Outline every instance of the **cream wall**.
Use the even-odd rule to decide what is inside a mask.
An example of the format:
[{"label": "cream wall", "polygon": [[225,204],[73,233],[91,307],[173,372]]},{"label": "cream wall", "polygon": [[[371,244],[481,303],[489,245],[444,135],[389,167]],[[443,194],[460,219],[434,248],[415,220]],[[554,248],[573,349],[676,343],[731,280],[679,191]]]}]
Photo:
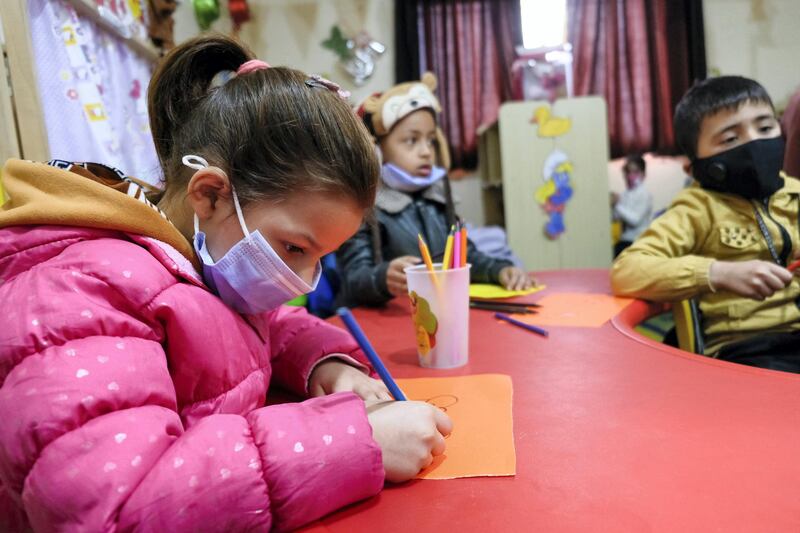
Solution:
[{"label": "cream wall", "polygon": [[[174,31],[174,40],[178,44],[187,39],[195,36],[199,34],[200,30],[194,15],[193,5],[191,0],[182,0],[179,4],[173,16],[175,22]],[[227,0],[220,0],[220,18],[214,22],[211,29],[219,32],[230,34],[232,27],[231,21],[228,12]]]},{"label": "cream wall", "polygon": [[703,0],[704,11],[707,59],[710,72],[717,69],[722,74],[739,74],[756,79],[766,87],[779,110],[785,106],[790,96],[800,85],[800,40],[797,36],[797,27],[800,22],[800,0]]}]

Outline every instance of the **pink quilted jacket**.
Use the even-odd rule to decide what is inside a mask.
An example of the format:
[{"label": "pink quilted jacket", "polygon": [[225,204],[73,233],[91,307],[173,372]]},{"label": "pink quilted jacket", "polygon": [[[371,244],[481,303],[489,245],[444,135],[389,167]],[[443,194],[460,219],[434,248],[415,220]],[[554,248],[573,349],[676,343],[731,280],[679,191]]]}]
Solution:
[{"label": "pink quilted jacket", "polygon": [[294,403],[264,407],[270,381],[303,395],[312,366],[330,354],[343,353],[363,362],[363,357],[347,333],[307,315],[303,309],[285,307],[249,320],[235,313],[204,287],[189,262],[169,245],[144,237],[110,230],[63,226],[43,225],[0,228],[0,490],[0,530],[30,525],[35,531],[238,531],[292,529],[343,506],[378,493],[383,484],[382,453],[372,438],[363,402],[351,392]]}]

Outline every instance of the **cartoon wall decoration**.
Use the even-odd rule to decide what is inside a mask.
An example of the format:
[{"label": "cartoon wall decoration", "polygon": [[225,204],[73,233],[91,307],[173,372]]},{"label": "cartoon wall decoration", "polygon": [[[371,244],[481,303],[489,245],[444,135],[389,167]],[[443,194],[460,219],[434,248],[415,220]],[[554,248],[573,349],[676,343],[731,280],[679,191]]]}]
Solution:
[{"label": "cartoon wall decoration", "polygon": [[548,215],[544,230],[549,239],[557,239],[566,229],[563,216],[567,204],[573,194],[572,182],[573,164],[568,155],[558,148],[556,138],[570,132],[572,125],[572,119],[553,116],[549,105],[541,105],[535,109],[530,122],[536,125],[539,138],[553,138],[554,150],[546,157],[542,170],[543,184],[536,189],[534,196],[536,201]]}]

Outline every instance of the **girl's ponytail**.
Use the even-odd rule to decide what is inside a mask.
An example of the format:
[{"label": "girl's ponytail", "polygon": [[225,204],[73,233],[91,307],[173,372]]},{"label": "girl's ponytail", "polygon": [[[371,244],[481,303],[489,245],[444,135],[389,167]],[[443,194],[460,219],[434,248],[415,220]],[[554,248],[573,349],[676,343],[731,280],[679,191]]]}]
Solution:
[{"label": "girl's ponytail", "polygon": [[225,36],[212,34],[193,39],[171,50],[163,59],[156,70],[150,82],[148,94],[148,110],[151,129],[157,153],[162,166],[166,170],[171,157],[177,131],[188,122],[192,112],[209,93],[211,82],[215,75],[225,71],[236,71],[240,65],[254,57],[250,51],[234,40]]}]

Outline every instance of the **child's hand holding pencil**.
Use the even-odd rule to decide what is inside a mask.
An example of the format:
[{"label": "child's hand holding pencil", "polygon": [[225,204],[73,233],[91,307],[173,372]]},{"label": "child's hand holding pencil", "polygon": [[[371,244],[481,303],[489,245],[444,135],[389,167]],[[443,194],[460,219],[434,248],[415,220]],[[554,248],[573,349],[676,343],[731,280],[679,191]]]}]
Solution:
[{"label": "child's hand holding pencil", "polygon": [[368,418],[373,431],[373,437],[380,447],[386,480],[392,482],[404,482],[416,476],[418,472],[432,463],[434,457],[445,452],[445,437],[452,432],[452,421],[445,413],[428,403],[415,401],[408,402],[348,308],[339,308],[337,313],[391,393],[397,401],[366,402]]},{"label": "child's hand holding pencil", "polygon": [[445,437],[452,432],[453,426],[451,419],[441,410],[425,402],[412,401],[402,402],[367,402],[367,410],[369,422],[373,429],[373,437],[381,448],[383,464],[387,481],[398,483],[409,480],[433,462],[434,457],[443,454],[446,446]]}]

